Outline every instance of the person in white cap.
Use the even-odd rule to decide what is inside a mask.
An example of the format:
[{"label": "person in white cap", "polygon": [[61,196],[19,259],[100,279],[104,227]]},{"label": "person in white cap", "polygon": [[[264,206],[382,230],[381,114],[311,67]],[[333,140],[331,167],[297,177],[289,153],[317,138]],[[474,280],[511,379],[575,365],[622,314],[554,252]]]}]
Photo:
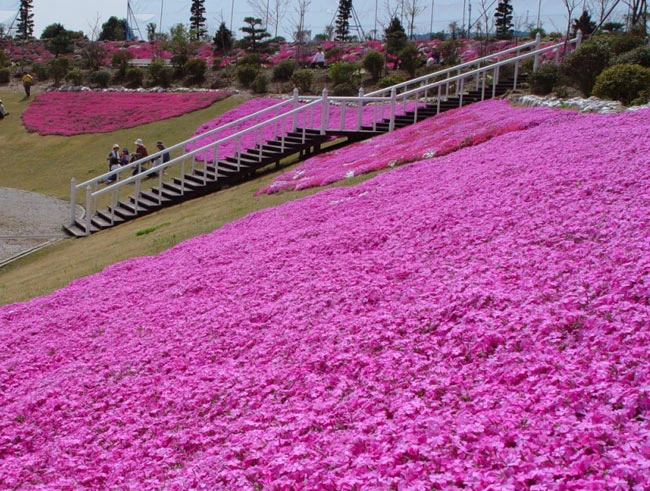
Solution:
[{"label": "person in white cap", "polygon": [[[136,149],[134,153],[135,159],[138,160],[142,159],[148,156],[148,151],[146,147],[141,139],[137,139],[134,143],[136,145]],[[135,175],[145,170],[146,170],[142,164],[139,164],[133,171],[133,175]]]}]

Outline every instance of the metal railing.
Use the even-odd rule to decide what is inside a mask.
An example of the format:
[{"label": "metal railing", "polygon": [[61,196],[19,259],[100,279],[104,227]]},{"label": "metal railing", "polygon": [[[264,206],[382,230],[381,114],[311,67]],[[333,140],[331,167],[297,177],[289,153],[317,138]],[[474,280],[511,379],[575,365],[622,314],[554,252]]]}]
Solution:
[{"label": "metal railing", "polygon": [[[514,65],[513,88],[517,87],[521,62],[532,58],[536,69],[541,57],[554,52],[556,61],[568,45],[580,46],[581,38],[579,31],[577,37],[568,41],[541,47],[539,36],[534,41],[447,69],[436,72],[367,94],[361,88],[357,97],[331,97],[324,89],[321,96],[301,96],[295,88],[292,97],[270,107],[205,132],[143,158],[78,184],[71,179],[71,225],[77,221],[75,215],[78,194],[84,193],[86,212],[82,225],[86,235],[90,234],[92,220],[99,208],[100,201],[107,206],[104,216],[113,225],[116,219],[115,210],[118,204],[121,190],[133,184],[136,199],[132,205],[137,211],[144,180],[152,178],[151,185],[158,185],[157,204],[163,204],[162,189],[166,183],[171,183],[183,194],[190,190],[185,179],[188,174],[206,184],[220,180],[220,159],[227,159],[238,171],[247,166],[241,156],[246,149],[257,148],[258,162],[263,161],[262,145],[271,140],[278,142],[280,154],[287,151],[289,134],[304,144],[308,138],[307,130],[316,130],[322,135],[364,130],[377,132],[380,124],[388,125],[388,131],[394,131],[397,118],[412,118],[412,122],[418,122],[419,112],[425,107],[435,107],[438,114],[442,102],[457,96],[459,107],[463,105],[463,95],[470,86],[479,92],[481,101],[488,95],[494,97],[502,66]],[[168,152],[175,156],[167,162],[155,166],[134,175],[134,169],[150,164]],[[173,167],[178,173],[178,177],[166,178],[166,170]],[[155,199],[155,193],[149,193],[148,198]],[[491,85],[492,94],[485,93]]]}]

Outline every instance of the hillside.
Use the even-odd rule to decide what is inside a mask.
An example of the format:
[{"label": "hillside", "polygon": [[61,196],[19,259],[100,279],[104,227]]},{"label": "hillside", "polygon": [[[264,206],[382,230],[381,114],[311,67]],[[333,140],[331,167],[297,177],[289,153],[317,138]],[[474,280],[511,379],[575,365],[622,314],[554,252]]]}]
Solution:
[{"label": "hillside", "polygon": [[650,270],[650,171],[646,164],[650,109],[615,115],[583,115],[551,119],[449,154],[397,168],[350,188],[336,188],[252,214],[159,254],[118,263],[46,296],[0,308],[0,481],[6,487],[61,489],[79,485],[93,488],[246,489],[351,489],[355,486],[376,489],[643,489],[650,486],[647,470],[650,460],[648,360],[650,344],[647,276]]}]

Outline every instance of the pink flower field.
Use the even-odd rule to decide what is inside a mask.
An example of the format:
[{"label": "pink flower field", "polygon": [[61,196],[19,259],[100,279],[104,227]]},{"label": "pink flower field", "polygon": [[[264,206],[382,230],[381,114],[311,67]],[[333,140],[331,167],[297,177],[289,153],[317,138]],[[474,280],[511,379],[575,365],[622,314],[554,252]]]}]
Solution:
[{"label": "pink flower field", "polygon": [[490,100],[443,113],[434,118],[430,118],[418,124],[396,130],[394,135],[383,135],[348,146],[342,149],[312,157],[290,171],[277,177],[272,184],[258,192],[269,193],[288,190],[298,190],[316,186],[323,186],[347,178],[403,163],[409,162],[436,155],[440,156],[457,150],[462,147],[476,145],[501,134],[525,129],[546,122],[553,123],[576,117],[575,113],[542,108],[538,110],[524,109],[513,109],[506,100]]},{"label": "pink flower field", "polygon": [[[512,107],[510,117],[527,122],[539,117],[545,122],[498,135],[475,146],[399,168],[352,187],[339,187],[253,214],[160,254],[122,262],[39,299],[0,307],[0,483],[6,489],[305,489],[639,490],[650,489],[650,225],[649,110],[613,115],[558,116],[555,120]],[[392,134],[396,146],[403,133]]]},{"label": "pink flower field", "polygon": [[230,92],[218,91],[186,92],[99,92],[93,91],[65,92],[49,91],[37,95],[22,115],[23,123],[28,131],[37,132],[41,135],[61,135],[66,136],[90,133],[104,133],[137,126],[159,120],[174,117],[206,107],[229,96]]}]

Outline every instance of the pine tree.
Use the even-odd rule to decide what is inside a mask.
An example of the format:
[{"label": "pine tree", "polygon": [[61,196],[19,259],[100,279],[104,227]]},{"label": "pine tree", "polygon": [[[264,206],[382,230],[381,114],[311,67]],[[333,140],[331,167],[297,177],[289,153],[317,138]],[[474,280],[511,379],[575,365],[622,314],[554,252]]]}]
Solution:
[{"label": "pine tree", "polygon": [[21,0],[19,9],[17,29],[18,34],[17,37],[21,39],[26,40],[33,37],[34,25],[34,14],[32,13],[33,5],[33,0]]},{"label": "pine tree", "polygon": [[[386,51],[390,54],[396,56],[404,49],[407,43],[407,36],[404,28],[398,17],[393,17],[384,32],[384,36],[386,40]],[[398,62],[396,58],[394,67],[396,70]]]},{"label": "pine tree", "polygon": [[513,35],[513,8],[509,0],[500,0],[496,9],[494,16],[495,17],[496,35],[497,39],[511,39]]},{"label": "pine tree", "polygon": [[221,23],[213,39],[214,48],[225,53],[223,54],[228,54],[232,48],[234,40],[234,36],[233,32],[229,30],[226,26],[225,22],[221,22]]},{"label": "pine tree", "polygon": [[352,0],[340,0],[339,2],[337,18],[335,23],[336,25],[335,32],[337,40],[345,42],[349,39],[349,26],[350,28],[349,20],[351,16],[352,12]]},{"label": "pine tree", "polygon": [[596,27],[596,23],[592,20],[590,15],[588,11],[584,10],[578,19],[574,19],[573,24],[573,35],[575,36],[578,30],[582,31],[582,35],[590,35],[594,31]]},{"label": "pine tree", "polygon": [[205,26],[206,19],[205,16],[206,9],[205,8],[205,0],[192,0],[190,22],[190,28],[193,38],[198,41],[207,33]]},{"label": "pine tree", "polygon": [[239,29],[247,35],[241,40],[245,48],[249,48],[253,51],[256,51],[265,38],[270,37],[270,34],[262,27],[262,22],[261,18],[247,17],[243,20],[248,25]]}]

